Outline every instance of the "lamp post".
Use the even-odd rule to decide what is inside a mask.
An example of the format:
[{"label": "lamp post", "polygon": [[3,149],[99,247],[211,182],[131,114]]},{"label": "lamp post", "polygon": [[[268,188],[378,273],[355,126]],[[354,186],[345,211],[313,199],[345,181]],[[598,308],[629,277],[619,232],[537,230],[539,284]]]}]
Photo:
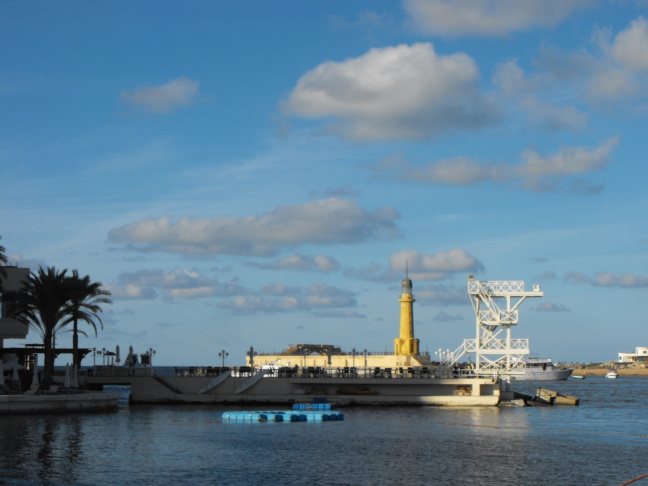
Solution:
[{"label": "lamp post", "polygon": [[218,353],[218,357],[219,355],[222,359],[222,366],[224,369],[224,364],[225,358],[230,354],[223,349],[222,351]]},{"label": "lamp post", "polygon": [[156,352],[153,348],[149,348],[148,352],[147,353],[149,356],[149,366],[153,367],[152,366],[152,358],[156,353]]},{"label": "lamp post", "polygon": [[355,363],[356,349],[354,348],[352,348],[352,366],[355,370]]},{"label": "lamp post", "polygon": [[251,347],[247,353],[248,357],[249,355],[250,365],[253,369],[254,367],[254,358],[258,353],[255,351],[254,350],[253,346],[249,346]]},{"label": "lamp post", "polygon": [[97,367],[96,366],[96,347],[93,347],[93,368]]},{"label": "lamp post", "polygon": [[365,374],[368,367],[367,354],[367,349],[364,349],[363,352],[364,356],[364,360]]}]

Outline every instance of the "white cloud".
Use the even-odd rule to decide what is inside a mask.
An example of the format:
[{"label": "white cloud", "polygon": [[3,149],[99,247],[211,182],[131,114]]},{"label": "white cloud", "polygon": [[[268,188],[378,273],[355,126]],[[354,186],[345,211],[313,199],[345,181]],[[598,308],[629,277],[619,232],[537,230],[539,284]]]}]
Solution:
[{"label": "white cloud", "polygon": [[247,296],[236,296],[226,300],[218,306],[244,313],[269,312],[284,312],[300,310],[316,310],[320,312],[324,310],[355,306],[356,302],[353,292],[340,289],[321,283],[317,283],[306,287],[293,287],[282,284],[269,284],[262,287],[257,295]]},{"label": "white cloud", "polygon": [[414,167],[401,174],[399,178],[403,180],[415,181],[423,183],[432,183],[454,185],[472,185],[484,182],[500,183],[510,179],[510,165],[505,163],[493,163],[481,162],[465,157],[456,157],[454,158],[441,160],[437,162]]},{"label": "white cloud", "polygon": [[221,283],[214,279],[207,279],[195,271],[185,270],[176,270],[172,271],[162,270],[140,270],[140,271],[121,273],[117,284],[108,286],[108,290],[114,292],[113,297],[117,299],[134,299],[153,298],[161,293],[164,297],[183,299],[216,296],[225,296],[249,292],[239,286]]},{"label": "white cloud", "polygon": [[394,253],[390,256],[390,268],[395,271],[405,272],[407,266],[410,275],[413,280],[439,280],[447,278],[447,273],[468,272],[475,272],[483,270],[483,265],[474,257],[461,248],[458,248],[434,254],[427,254],[421,253],[415,250],[405,250]]},{"label": "white cloud", "polygon": [[419,30],[427,34],[453,36],[467,35],[482,36],[499,36],[536,27],[551,28],[566,19],[572,12],[597,3],[593,0],[462,0],[405,0],[404,7]]},{"label": "white cloud", "polygon": [[114,242],[136,245],[140,250],[193,254],[225,254],[259,256],[272,256],[282,249],[304,244],[350,244],[374,239],[391,238],[397,235],[398,231],[394,222],[399,216],[395,210],[388,207],[370,211],[362,208],[352,200],[332,198],[293,206],[281,206],[263,215],[235,218],[219,215],[206,219],[192,219],[184,217],[173,223],[169,217],[146,219],[109,231],[109,239]]},{"label": "white cloud", "polygon": [[340,269],[340,265],[334,258],[319,254],[320,255],[310,256],[298,254],[294,254],[268,263],[250,263],[248,264],[262,269],[285,270],[312,271],[328,272],[335,271]]},{"label": "white cloud", "polygon": [[398,164],[385,164],[381,162],[374,165],[371,169],[392,173],[398,180],[411,182],[452,185],[474,185],[480,183],[520,183],[521,187],[530,191],[566,190],[579,194],[591,194],[600,191],[601,187],[586,181],[568,179],[575,176],[591,174],[604,168],[610,163],[612,152],[619,142],[619,137],[613,137],[603,141],[598,147],[562,147],[556,152],[547,156],[530,149],[521,154],[522,161],[516,164],[508,162],[485,162],[465,157],[458,157],[419,164],[409,163],[401,159]]},{"label": "white cloud", "polygon": [[492,105],[478,90],[479,71],[473,59],[464,53],[443,56],[437,54],[430,43],[372,49],[360,57],[340,62],[326,62],[302,76],[284,106],[285,112],[296,117],[313,118],[333,118],[331,129],[349,138],[366,140],[407,138],[419,139],[450,131],[479,128],[493,121],[497,115]]},{"label": "white cloud", "polygon": [[630,273],[612,273],[603,271],[595,273],[593,278],[587,276],[580,272],[573,271],[565,274],[566,280],[581,284],[586,283],[594,286],[634,288],[639,287],[648,287],[648,277]]},{"label": "white cloud", "polygon": [[122,285],[118,284],[107,284],[102,287],[111,293],[111,299],[116,300],[146,299],[155,298],[157,294],[153,288],[147,287],[142,287],[137,285],[129,284]]},{"label": "white cloud", "polygon": [[531,149],[522,154],[523,163],[517,167],[517,172],[521,175],[527,177],[558,176],[565,176],[577,174],[584,174],[599,170],[606,166],[610,161],[611,152],[617,146],[619,141],[618,136],[606,140],[598,147],[593,149],[584,147],[561,147],[558,152],[544,157]]},{"label": "white cloud", "polygon": [[438,305],[468,305],[469,300],[466,288],[458,289],[452,285],[432,284],[427,286],[417,287],[414,288],[415,299],[423,305],[437,304]]},{"label": "white cloud", "polygon": [[536,307],[536,310],[540,311],[561,312],[567,312],[571,310],[564,305],[562,304],[556,304],[549,302],[543,302]]},{"label": "white cloud", "polygon": [[618,33],[610,47],[610,50],[614,58],[623,66],[632,71],[637,71],[648,70],[648,21],[642,15],[639,18],[631,22],[628,28]]},{"label": "white cloud", "polygon": [[158,114],[171,112],[183,107],[189,106],[195,103],[199,95],[199,82],[185,77],[181,77],[160,86],[149,86],[121,92],[121,98],[123,102],[135,108],[146,112]]},{"label": "white cloud", "polygon": [[564,130],[575,131],[581,130],[587,124],[587,116],[572,106],[560,106],[552,103],[547,99],[543,90],[545,85],[539,77],[532,80],[528,79],[515,60],[510,60],[497,66],[493,78],[494,84],[500,88],[504,105],[516,107],[528,118],[533,126],[552,131]]}]

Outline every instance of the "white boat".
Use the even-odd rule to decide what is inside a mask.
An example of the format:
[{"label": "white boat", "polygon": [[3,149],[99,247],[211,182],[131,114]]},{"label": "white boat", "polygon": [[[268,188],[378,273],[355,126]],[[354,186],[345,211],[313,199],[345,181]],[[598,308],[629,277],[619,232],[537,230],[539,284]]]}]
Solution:
[{"label": "white boat", "polygon": [[585,376],[581,375],[572,375],[572,378],[577,379],[585,379]]},{"label": "white boat", "polygon": [[617,371],[615,370],[609,370],[609,371],[605,376],[606,378],[611,379],[617,379],[618,377],[619,376]]},{"label": "white boat", "polygon": [[543,381],[566,380],[574,370],[565,367],[554,365],[551,358],[527,358],[525,361],[525,375],[521,377],[511,377],[518,381]]}]

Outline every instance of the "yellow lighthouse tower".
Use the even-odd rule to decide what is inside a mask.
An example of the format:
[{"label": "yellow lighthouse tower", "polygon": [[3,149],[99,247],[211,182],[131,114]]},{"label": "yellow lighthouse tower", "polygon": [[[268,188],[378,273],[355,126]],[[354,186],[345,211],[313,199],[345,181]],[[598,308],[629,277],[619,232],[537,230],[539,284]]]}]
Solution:
[{"label": "yellow lighthouse tower", "polygon": [[412,282],[407,275],[402,282],[402,293],[399,302],[401,303],[400,322],[400,337],[394,340],[394,354],[410,356],[419,354],[419,340],[414,338],[413,309],[413,304],[415,301],[412,294]]}]

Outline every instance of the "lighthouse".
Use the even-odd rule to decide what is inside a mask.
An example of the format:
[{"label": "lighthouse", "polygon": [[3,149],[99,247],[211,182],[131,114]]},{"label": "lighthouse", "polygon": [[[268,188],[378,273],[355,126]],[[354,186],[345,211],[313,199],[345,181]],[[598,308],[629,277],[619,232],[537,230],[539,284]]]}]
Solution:
[{"label": "lighthouse", "polygon": [[412,293],[412,282],[407,275],[402,282],[402,289],[401,296],[399,300],[401,304],[400,319],[400,337],[394,340],[394,354],[398,356],[401,355],[410,356],[419,354],[419,340],[414,338],[413,307],[414,299]]}]

